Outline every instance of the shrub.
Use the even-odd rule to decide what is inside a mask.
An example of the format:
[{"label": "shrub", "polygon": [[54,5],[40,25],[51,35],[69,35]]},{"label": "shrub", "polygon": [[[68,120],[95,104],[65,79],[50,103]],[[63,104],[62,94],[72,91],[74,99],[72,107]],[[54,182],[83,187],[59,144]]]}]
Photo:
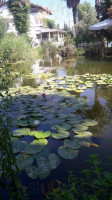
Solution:
[{"label": "shrub", "polygon": [[2,40],[0,46],[0,57],[3,62],[7,62],[9,64],[14,64],[20,67],[21,66],[22,66],[22,69],[24,65],[24,69],[26,67],[32,66],[31,65],[33,62],[35,57],[33,49],[32,49],[27,40],[24,36],[16,36],[13,34],[7,34]]}]

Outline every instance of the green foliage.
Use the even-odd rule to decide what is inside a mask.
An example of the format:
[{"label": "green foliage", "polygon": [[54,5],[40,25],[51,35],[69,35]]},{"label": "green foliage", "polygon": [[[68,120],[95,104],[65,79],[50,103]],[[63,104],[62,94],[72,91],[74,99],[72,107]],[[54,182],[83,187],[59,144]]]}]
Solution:
[{"label": "green foliage", "polygon": [[68,31],[68,33],[67,31],[65,35],[64,46],[59,48],[59,54],[63,57],[69,57],[70,55],[70,57],[74,56],[74,52],[75,40],[75,36],[73,32],[72,31]]},{"label": "green foliage", "polygon": [[3,38],[6,33],[7,29],[7,23],[6,19],[0,17],[0,40]]},{"label": "green foliage", "polygon": [[74,53],[75,56],[83,56],[85,52],[84,49],[80,48],[75,48]]},{"label": "green foliage", "polygon": [[9,0],[7,3],[8,7],[14,18],[14,22],[17,30],[19,34],[26,33],[27,33],[29,25],[28,20],[29,9],[30,7],[29,0]]},{"label": "green foliage", "polygon": [[[12,135],[13,122],[12,119],[12,108],[11,110],[12,99],[11,95],[9,93],[9,88],[12,84],[12,80],[10,80],[10,66],[7,61],[7,56],[6,54],[6,58],[4,54],[3,60],[1,57],[0,62],[0,68],[1,66],[0,75],[0,178],[1,186],[3,185],[9,188],[7,189],[10,190],[9,197],[10,200],[18,199],[17,200],[27,199],[26,190],[26,188],[22,186],[16,173],[14,169],[16,169],[18,173],[19,172],[17,166],[15,157],[13,152],[12,139],[11,141]],[[13,69],[14,71],[14,66]],[[4,181],[5,179],[5,183]]]},{"label": "green foliage", "polygon": [[58,183],[60,183],[60,187],[57,188],[52,191],[47,197],[47,199],[67,200],[110,200],[112,199],[112,173],[111,173],[108,171],[103,171],[102,166],[102,162],[98,160],[98,156],[96,155],[91,155],[89,160],[88,161],[91,165],[92,167],[89,169],[83,170],[82,175],[83,173],[83,178],[80,178],[80,179],[74,176],[72,171],[69,172],[68,180],[67,184],[59,182],[58,180]]},{"label": "green foliage", "polygon": [[37,54],[37,58],[42,59],[48,59],[52,57],[53,59],[56,55],[57,51],[57,49],[52,43],[48,42],[43,44],[35,50]]},{"label": "green foliage", "polygon": [[26,36],[24,35],[18,36],[18,37],[13,34],[7,34],[2,40],[0,46],[0,57],[3,61],[3,62],[7,60],[8,64],[10,63],[11,64],[22,68],[23,71],[23,67],[24,65],[24,70],[33,63],[35,57],[33,49],[31,47],[27,41]]},{"label": "green foliage", "polygon": [[91,8],[91,4],[89,2],[85,1],[84,4],[79,4],[77,7],[77,13],[78,19],[79,21],[83,19],[83,15],[86,13],[89,13]]},{"label": "green foliage", "polygon": [[112,4],[111,6],[108,10],[108,15],[111,20],[112,18]]},{"label": "green foliage", "polygon": [[112,0],[105,0],[100,3],[100,7],[99,10],[100,8],[101,21],[110,17],[108,15],[108,10],[112,5]]},{"label": "green foliage", "polygon": [[65,38],[65,46],[74,45],[75,45],[75,36],[72,31],[68,31],[67,33],[66,31]]},{"label": "green foliage", "polygon": [[52,20],[47,18],[46,17],[43,21],[45,27],[52,29],[56,28],[56,26],[54,20]]},{"label": "green foliage", "polygon": [[[83,42],[86,42],[95,41],[95,39],[97,39],[96,33],[94,30],[94,32],[90,30],[89,31],[89,26],[94,24],[98,22],[97,18],[96,17],[96,13],[95,9],[91,7],[89,10],[83,12],[82,17],[82,21],[81,19],[78,23],[77,22],[75,26],[76,36],[76,44]],[[85,9],[86,10],[86,6]],[[84,8],[84,5],[83,6]]]}]

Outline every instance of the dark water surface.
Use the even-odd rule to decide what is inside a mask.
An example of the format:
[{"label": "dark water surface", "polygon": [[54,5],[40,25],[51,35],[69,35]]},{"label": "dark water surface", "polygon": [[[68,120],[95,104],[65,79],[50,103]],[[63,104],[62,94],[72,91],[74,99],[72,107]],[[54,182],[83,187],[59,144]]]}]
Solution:
[{"label": "dark water surface", "polygon": [[[55,179],[66,182],[67,180],[68,170],[72,170],[76,176],[80,177],[80,172],[90,166],[87,162],[90,154],[98,154],[99,158],[103,162],[108,161],[108,157],[112,155],[112,88],[105,88],[100,86],[96,87],[94,84],[94,87],[90,89],[87,89],[82,93],[77,96],[86,97],[89,99],[89,104],[91,107],[91,111],[85,111],[83,114],[85,118],[89,118],[97,120],[99,124],[95,127],[91,127],[90,130],[93,134],[92,141],[93,142],[99,145],[99,147],[92,146],[89,148],[81,147],[78,155],[76,159],[70,160],[61,159],[61,163],[57,169],[52,171],[49,177],[42,181],[38,179],[37,180],[33,180],[27,177],[23,171],[20,177],[22,181],[22,184],[28,187],[28,192],[30,199],[35,200],[46,200],[45,195],[49,193],[57,184],[55,181]],[[78,74],[87,74],[85,73],[94,74],[101,74],[105,73],[108,74],[112,74],[112,62],[97,61],[82,59],[84,58],[79,58],[78,60],[66,61],[63,62],[58,69],[52,72],[56,76],[64,76]],[[55,152],[57,155],[57,150],[59,146],[63,145],[63,141],[55,140],[51,137],[48,141],[47,147],[50,148],[50,152]],[[24,80],[23,81],[23,85],[25,85]],[[44,129],[48,129],[45,126]]]},{"label": "dark water surface", "polygon": [[[61,159],[61,163],[57,169],[51,172],[49,177],[42,181],[38,180],[34,181],[27,177],[24,173],[21,175],[23,184],[28,186],[29,190],[30,198],[34,200],[38,199],[42,200],[46,199],[44,194],[47,194],[56,186],[55,179],[66,182],[67,178],[68,170],[73,170],[75,175],[80,177],[80,172],[90,166],[87,162],[90,154],[97,154],[104,164],[104,162],[108,161],[108,157],[112,155],[112,88],[105,88],[100,86],[98,87],[94,86],[93,88],[87,89],[82,93],[77,96],[86,97],[89,99],[89,104],[91,107],[91,111],[84,112],[84,117],[93,119],[97,120],[100,124],[96,127],[90,128],[93,134],[92,141],[93,142],[99,145],[99,147],[92,146],[89,148],[82,147],[79,151],[79,153],[76,159],[70,160]],[[79,75],[88,73],[91,74],[101,74],[105,73],[108,74],[112,74],[112,62],[108,62],[91,60],[80,58],[78,60],[66,61],[63,62],[59,69],[53,71],[54,75],[60,77],[60,76],[75,75],[75,74]],[[49,147],[51,151],[56,153],[59,146],[63,145],[63,141],[57,141],[51,138],[50,138],[47,146]]]}]

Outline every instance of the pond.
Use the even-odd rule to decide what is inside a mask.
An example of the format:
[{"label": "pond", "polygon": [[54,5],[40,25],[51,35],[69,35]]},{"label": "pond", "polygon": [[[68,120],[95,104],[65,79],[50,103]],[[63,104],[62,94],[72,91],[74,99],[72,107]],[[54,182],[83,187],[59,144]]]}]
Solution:
[{"label": "pond", "polygon": [[[28,74],[22,77],[21,83],[18,88],[14,88],[10,90],[13,97],[17,90],[17,98],[13,104],[14,112],[13,114],[16,126],[12,136],[19,138],[19,142],[26,141],[27,143],[21,143],[22,147],[19,146],[17,140],[14,140],[14,148],[18,161],[18,166],[22,171],[20,177],[22,184],[28,187],[28,192],[30,199],[35,200],[35,199],[46,200],[45,195],[49,193],[57,184],[55,181],[57,179],[66,182],[67,180],[68,170],[73,170],[73,173],[80,178],[80,172],[90,166],[87,162],[90,154],[98,154],[100,160],[104,162],[112,155],[112,62],[97,61],[84,59],[85,58],[78,58],[80,59],[66,60],[57,67],[57,65],[53,66],[51,73],[41,74]],[[24,158],[25,163],[23,164],[23,159],[19,153],[23,150],[29,157]],[[34,173],[31,174],[31,168],[32,162],[34,166],[38,165],[38,173],[35,167]],[[44,67],[43,70],[49,69],[48,67]],[[39,147],[36,150],[36,144]],[[32,146],[28,144],[32,142]],[[4,200],[8,198],[4,196]],[[27,159],[27,165],[25,160],[25,159]],[[39,176],[37,178],[37,172]],[[49,168],[49,163],[51,164]],[[36,143],[34,141],[35,138]]]}]

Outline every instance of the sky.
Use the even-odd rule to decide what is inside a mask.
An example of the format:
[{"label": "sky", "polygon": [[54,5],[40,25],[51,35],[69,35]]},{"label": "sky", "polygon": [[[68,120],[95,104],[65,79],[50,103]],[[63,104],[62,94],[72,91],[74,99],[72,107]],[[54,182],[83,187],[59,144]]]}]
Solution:
[{"label": "sky", "polygon": [[[64,0],[31,0],[31,2],[41,6],[43,7],[47,7],[50,11],[51,9],[52,14],[53,14],[50,18],[54,20],[56,24],[59,24],[60,28],[63,28],[64,27],[64,23],[65,23],[69,26],[72,27],[73,25],[73,16],[72,9],[68,9],[66,5],[66,1]],[[87,0],[87,2],[91,3],[92,6],[94,6],[95,0]],[[84,3],[85,0],[80,0],[80,3]]]}]

